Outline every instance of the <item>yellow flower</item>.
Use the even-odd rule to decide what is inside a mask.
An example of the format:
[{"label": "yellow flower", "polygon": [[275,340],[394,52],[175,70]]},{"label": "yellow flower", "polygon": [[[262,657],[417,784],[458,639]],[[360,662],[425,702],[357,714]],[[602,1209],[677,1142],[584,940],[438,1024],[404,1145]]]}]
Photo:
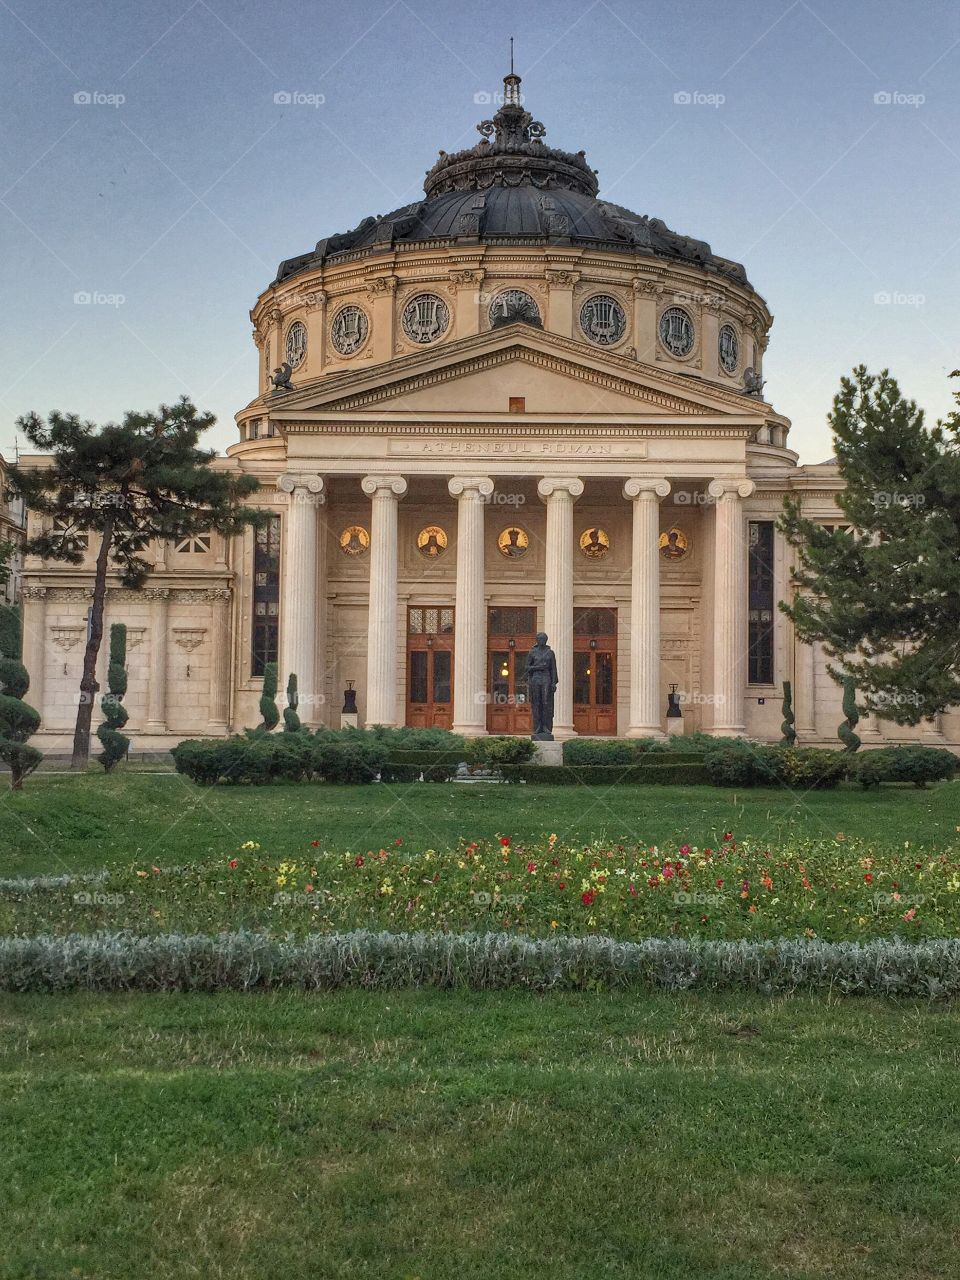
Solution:
[{"label": "yellow flower", "polygon": [[553,832],[548,838],[548,842],[552,849],[553,845],[554,846],[557,841],[557,835]]},{"label": "yellow flower", "polygon": [[552,929],[556,929],[557,927],[557,921],[555,920],[551,920],[550,924],[550,928]]}]

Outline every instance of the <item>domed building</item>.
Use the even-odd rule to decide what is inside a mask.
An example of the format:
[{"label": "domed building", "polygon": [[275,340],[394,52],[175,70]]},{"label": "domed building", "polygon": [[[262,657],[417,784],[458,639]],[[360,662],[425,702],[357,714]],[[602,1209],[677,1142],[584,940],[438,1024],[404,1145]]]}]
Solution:
[{"label": "domed building", "polygon": [[[237,415],[239,439],[216,464],[257,475],[270,525],[228,545],[216,536],[158,550],[155,571],[143,592],[110,591],[107,620],[128,623],[130,732],[141,749],[200,733],[226,733],[255,723],[264,666],[277,661],[282,685],[296,672],[304,723],[340,725],[345,689],[354,691],[360,724],[440,726],[467,734],[531,732],[523,663],[537,631],[546,630],[558,662],[554,735],[660,736],[671,729],[779,738],[781,681],[792,679],[799,740],[834,742],[841,700],[817,646],[800,645],[776,603],[791,596],[790,553],[774,526],[786,493],[800,494],[807,514],[832,522],[839,479],[833,465],[800,467],[788,444],[790,423],[763,398],[763,360],[773,316],[741,266],[653,218],[605,201],[584,153],[554,149],[522,102],[518,75],[504,80],[503,102],[474,148],[440,156],[426,175],[423,199],[318,241],[312,249],[284,261],[251,312],[259,358],[259,395]],[[47,739],[73,728],[88,569],[27,562],[27,629]],[[860,725],[866,742],[880,739],[873,717]],[[923,732],[943,741],[939,724]]]}]

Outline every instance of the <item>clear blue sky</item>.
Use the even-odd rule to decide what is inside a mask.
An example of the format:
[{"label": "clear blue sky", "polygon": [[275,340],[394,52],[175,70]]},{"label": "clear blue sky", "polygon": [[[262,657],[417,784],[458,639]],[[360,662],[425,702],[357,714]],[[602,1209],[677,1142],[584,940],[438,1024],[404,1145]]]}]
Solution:
[{"label": "clear blue sky", "polygon": [[[319,238],[415,198],[436,152],[472,144],[475,123],[489,112],[473,96],[499,88],[512,33],[528,108],[546,124],[551,144],[586,151],[607,197],[711,243],[715,252],[741,261],[776,316],[765,368],[770,399],[796,423],[791,439],[804,461],[822,461],[831,451],[825,416],[841,373],[860,361],[893,369],[905,390],[937,417],[953,407],[948,373],[959,365],[960,7],[955,0],[730,0],[725,4],[614,0],[468,4],[447,0],[374,0],[310,4],[302,0],[156,0],[154,4],[1,0],[0,246],[3,277],[0,450],[10,454],[17,414],[60,407],[101,421],[187,393],[220,418],[212,439],[221,448],[234,441],[233,413],[256,392],[256,358],[247,311],[282,259],[308,250]],[[281,91],[326,97],[322,106],[274,104]],[[720,105],[675,103],[681,92],[724,98]],[[125,299],[76,304],[80,292]],[[74,103],[78,92],[108,100]]]}]

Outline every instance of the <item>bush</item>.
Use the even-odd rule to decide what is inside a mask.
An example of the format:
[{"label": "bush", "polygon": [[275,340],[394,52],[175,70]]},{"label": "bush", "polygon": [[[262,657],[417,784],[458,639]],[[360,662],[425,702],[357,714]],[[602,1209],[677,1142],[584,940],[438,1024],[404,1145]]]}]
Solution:
[{"label": "bush", "polygon": [[960,760],[949,751],[915,744],[867,751],[849,762],[851,777],[866,788],[889,782],[909,782],[922,789],[929,782],[951,779],[960,768]]},{"label": "bush", "polygon": [[563,765],[576,766],[624,766],[636,763],[640,753],[635,742],[629,740],[574,738],[563,743]]},{"label": "bush", "polygon": [[726,744],[704,756],[704,766],[710,782],[715,786],[745,788],[760,786],[781,786],[808,789],[829,789],[837,786],[846,774],[848,762],[842,753],[822,749],[755,745],[741,742],[736,745]]},{"label": "bush", "polygon": [[420,780],[435,782],[447,781],[455,775],[459,764],[466,758],[462,748],[447,751],[425,750],[392,750],[388,760],[381,770],[381,781],[393,783],[412,782]]},{"label": "bush", "polygon": [[128,719],[128,713],[121,703],[127,691],[126,652],[126,624],[116,623],[110,629],[108,677],[108,692],[101,701],[104,718],[96,731],[103,748],[99,758],[105,772],[109,772],[128,752],[131,740],[121,732]]},{"label": "bush", "polygon": [[710,782],[701,762],[658,761],[625,765],[566,765],[555,767],[528,764],[502,767],[500,771],[505,781],[520,781],[537,785],[576,786],[647,785],[702,785]]},{"label": "bush", "polygon": [[21,662],[22,632],[19,614],[12,608],[0,605],[0,760],[9,768],[11,776],[11,789],[21,789],[23,779],[37,767],[42,759],[42,752],[28,745],[26,740],[39,728],[41,718],[38,712],[22,700],[29,688],[29,674]]},{"label": "bush", "polygon": [[497,768],[503,765],[517,765],[525,763],[533,757],[535,748],[531,739],[511,736],[489,736],[471,739],[466,745],[466,755],[469,762],[491,768]]},{"label": "bush", "polygon": [[313,771],[313,740],[308,734],[240,736],[223,739],[185,740],[171,750],[176,770],[201,785],[214,785],[221,781],[231,784],[261,785],[278,780],[301,782],[310,778]]},{"label": "bush", "polygon": [[392,757],[398,752],[460,752],[460,760],[465,758],[465,740],[462,736],[440,728],[423,728],[409,727],[387,728],[379,726],[366,731],[370,736],[386,745]]},{"label": "bush", "polygon": [[374,735],[358,730],[347,729],[338,732],[327,730],[320,730],[312,742],[312,767],[327,783],[360,784],[372,783],[381,772],[388,759],[388,747]]}]

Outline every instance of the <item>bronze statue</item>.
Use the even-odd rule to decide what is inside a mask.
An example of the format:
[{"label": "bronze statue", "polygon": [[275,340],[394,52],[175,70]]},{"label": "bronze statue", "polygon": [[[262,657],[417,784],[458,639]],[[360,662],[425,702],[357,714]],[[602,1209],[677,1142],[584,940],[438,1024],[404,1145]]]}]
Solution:
[{"label": "bronze statue", "polygon": [[542,632],[536,634],[535,645],[528,653],[525,670],[525,676],[530,698],[532,714],[532,737],[534,741],[553,741],[554,697],[558,682],[558,675],[555,654],[547,643],[547,635]]}]

